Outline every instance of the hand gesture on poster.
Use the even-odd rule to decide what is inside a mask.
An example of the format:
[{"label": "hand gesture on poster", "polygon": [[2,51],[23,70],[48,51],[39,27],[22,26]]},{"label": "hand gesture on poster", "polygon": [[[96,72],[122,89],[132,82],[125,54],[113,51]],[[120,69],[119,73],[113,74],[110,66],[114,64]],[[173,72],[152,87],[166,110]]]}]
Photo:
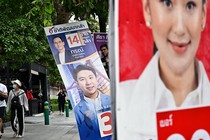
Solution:
[{"label": "hand gesture on poster", "polygon": [[87,110],[89,111],[84,112],[84,120],[88,127],[92,128],[93,126],[92,122],[93,122],[95,118],[94,113],[92,110]]},{"label": "hand gesture on poster", "polygon": [[85,117],[85,119],[90,119],[92,122],[95,118],[95,115],[93,111],[91,110],[89,110],[84,113]]},{"label": "hand gesture on poster", "polygon": [[104,78],[100,76],[99,75],[97,79],[98,83],[98,90],[99,90],[103,93],[108,94],[106,95],[110,95],[110,82],[108,81]]}]

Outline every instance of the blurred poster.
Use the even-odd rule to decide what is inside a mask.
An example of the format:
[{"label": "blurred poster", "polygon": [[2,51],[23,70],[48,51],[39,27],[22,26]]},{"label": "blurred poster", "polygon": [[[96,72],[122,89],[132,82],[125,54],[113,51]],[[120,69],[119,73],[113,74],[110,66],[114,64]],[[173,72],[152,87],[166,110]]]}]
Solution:
[{"label": "blurred poster", "polygon": [[107,75],[100,58],[94,43],[89,29],[86,21],[81,21],[79,22],[56,25],[50,27],[46,27],[45,30],[51,50],[60,73],[69,97],[74,110],[75,115],[78,127],[81,140],[110,140],[112,133],[111,103],[110,96],[110,81]]},{"label": "blurred poster", "polygon": [[[134,1],[124,0],[113,1],[114,5],[114,9],[113,11],[115,16],[113,20],[115,21],[114,28],[114,47],[110,51],[114,51],[115,53],[113,58],[115,63],[114,66],[116,70],[114,82],[116,80],[116,111],[117,139],[123,140],[130,139],[149,139],[154,140],[158,139],[156,112],[160,109],[164,109],[167,105],[167,111],[171,111],[176,109],[173,97],[169,94],[160,95],[159,92],[164,93],[168,93],[168,88],[161,88],[166,86],[160,77],[155,76],[159,74],[158,67],[159,54],[156,55],[153,33],[152,35],[152,28],[147,28],[143,15],[142,2],[148,2],[147,0],[143,1],[133,0]],[[210,18],[207,17],[205,27],[202,32],[198,50],[196,54],[197,60],[205,66],[202,69],[204,77],[205,81],[201,88],[201,86],[197,86],[199,96],[196,100],[196,102],[191,103],[191,101],[185,106],[183,103],[180,108],[184,108],[190,106],[192,103],[196,108],[196,106],[205,104],[210,105],[209,98],[209,83],[208,79],[210,78],[210,58],[208,54],[210,53],[209,45],[210,41]],[[210,4],[207,2],[207,15],[210,15]],[[169,95],[172,102],[168,102],[168,97]],[[161,31],[164,27],[162,25],[158,31]],[[174,1],[170,1],[170,4],[174,3]],[[173,107],[170,106],[173,101]],[[149,3],[153,3],[153,1],[149,1]],[[156,67],[151,67],[152,64]],[[132,11],[132,15],[129,11]],[[202,89],[202,92],[198,89]],[[150,27],[153,23],[152,21]],[[159,81],[159,83],[155,82]]]},{"label": "blurred poster", "polygon": [[108,38],[108,34],[106,33],[94,33],[94,42],[101,58],[101,60],[105,69],[106,72],[109,78],[109,53]]},{"label": "blurred poster", "polygon": [[[199,107],[173,110],[169,111],[161,111],[157,112],[157,123],[158,139],[161,140],[209,140],[210,138],[210,122],[208,121],[210,116],[210,106],[201,106]],[[200,121],[195,121],[195,120],[199,120]]]},{"label": "blurred poster", "polygon": [[99,33],[95,32],[93,35],[95,45],[98,51],[101,58],[103,57],[103,55],[101,49],[102,46],[107,45],[108,47],[108,34],[106,33]]}]

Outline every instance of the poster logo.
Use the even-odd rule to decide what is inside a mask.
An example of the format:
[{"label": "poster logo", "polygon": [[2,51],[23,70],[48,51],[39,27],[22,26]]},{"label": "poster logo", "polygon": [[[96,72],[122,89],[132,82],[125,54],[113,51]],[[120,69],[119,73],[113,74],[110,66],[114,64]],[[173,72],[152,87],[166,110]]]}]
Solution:
[{"label": "poster logo", "polygon": [[54,27],[53,27],[49,29],[49,33],[52,34],[54,33]]}]

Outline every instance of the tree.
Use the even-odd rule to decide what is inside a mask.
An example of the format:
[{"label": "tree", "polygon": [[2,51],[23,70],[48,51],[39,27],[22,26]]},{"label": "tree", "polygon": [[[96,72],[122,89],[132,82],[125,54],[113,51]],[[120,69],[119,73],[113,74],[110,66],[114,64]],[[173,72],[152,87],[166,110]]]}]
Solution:
[{"label": "tree", "polygon": [[[47,44],[46,40],[44,36],[44,32],[42,27],[41,24],[37,24],[31,21],[25,17],[25,13],[24,11],[28,8],[30,8],[30,6],[27,2],[23,1],[18,1],[20,2],[15,3],[11,1],[5,1],[2,1],[0,7],[2,11],[0,14],[0,33],[1,31],[0,38],[0,55],[3,57],[0,57],[0,61],[3,62],[7,60],[14,60],[16,63],[11,66],[14,68],[23,64],[24,63],[30,63],[35,62],[40,60],[41,58],[46,56],[45,53],[46,53],[48,49],[46,45]],[[25,8],[22,7],[27,7]]]},{"label": "tree", "polygon": [[[49,69],[50,76],[49,78],[52,83],[56,83],[57,81],[61,81],[60,75],[58,73],[57,65],[56,67],[48,42],[44,32],[43,26],[43,22],[41,18],[34,17],[29,19],[28,16],[28,12],[32,9],[34,5],[31,0],[21,0],[17,1],[9,0],[2,0],[0,3],[0,10],[1,8],[0,17],[0,61],[3,66],[5,62],[10,62],[9,65],[13,70],[18,69],[23,65],[27,63],[37,63],[41,64],[45,66]],[[58,74],[55,76],[53,75]]]},{"label": "tree", "polygon": [[98,29],[95,23],[98,23],[96,19],[98,18],[99,19],[99,23],[100,31],[102,32],[106,32],[106,28],[108,17],[108,0],[44,0],[46,1],[38,0],[34,0],[33,2],[36,6],[31,10],[29,15],[36,15],[36,13],[38,13],[44,22],[44,26],[47,26],[59,24],[68,23],[68,22],[72,16],[75,16],[75,20],[87,20],[88,23],[92,23],[88,25],[92,31],[98,31]]},{"label": "tree", "polygon": [[[16,1],[12,0],[0,0],[0,7],[1,10],[0,15],[0,55],[0,59],[1,65],[7,61],[16,62],[14,63],[10,63],[10,67],[14,69],[18,68],[26,63],[38,63],[46,66],[49,71],[50,75],[49,79],[53,83],[57,83],[61,81],[61,78],[54,60],[46,37],[44,31],[43,26],[49,26],[55,24],[59,24],[66,23],[74,16],[76,20],[87,20],[87,21],[92,32],[98,32],[100,27],[100,32],[106,32],[106,27],[108,16],[108,0],[20,0]],[[98,25],[97,17],[100,23]]]}]

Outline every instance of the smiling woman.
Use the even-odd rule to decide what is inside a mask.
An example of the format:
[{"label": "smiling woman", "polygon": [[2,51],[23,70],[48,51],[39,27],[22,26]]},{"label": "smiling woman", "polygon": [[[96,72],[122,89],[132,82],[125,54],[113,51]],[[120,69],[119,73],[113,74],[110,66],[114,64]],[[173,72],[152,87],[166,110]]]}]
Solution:
[{"label": "smiling woman", "polygon": [[199,65],[195,57],[198,48],[202,30],[206,20],[206,4],[200,0],[194,1],[186,1],[180,0],[174,1],[166,0],[156,1],[152,1],[144,0],[143,7],[145,20],[151,24],[151,25],[148,27],[152,29],[154,40],[159,51],[159,65],[160,77],[166,86],[172,93],[174,97],[176,106],[180,106],[190,92],[197,88],[197,74],[199,69],[197,66]]},{"label": "smiling woman", "polygon": [[124,139],[157,139],[156,112],[163,109],[169,110],[177,108],[183,108],[202,105],[210,105],[210,92],[209,81],[204,67],[201,61],[196,58],[196,54],[200,43],[201,34],[205,27],[206,21],[207,4],[205,0],[142,0],[142,6],[144,18],[147,26],[152,32],[153,38],[158,50],[145,68],[139,79],[131,81],[120,82],[120,86],[124,89],[119,89],[119,93],[123,94],[125,91],[132,92],[131,100],[127,101],[127,110],[125,120],[129,120],[125,125],[125,130]]}]

